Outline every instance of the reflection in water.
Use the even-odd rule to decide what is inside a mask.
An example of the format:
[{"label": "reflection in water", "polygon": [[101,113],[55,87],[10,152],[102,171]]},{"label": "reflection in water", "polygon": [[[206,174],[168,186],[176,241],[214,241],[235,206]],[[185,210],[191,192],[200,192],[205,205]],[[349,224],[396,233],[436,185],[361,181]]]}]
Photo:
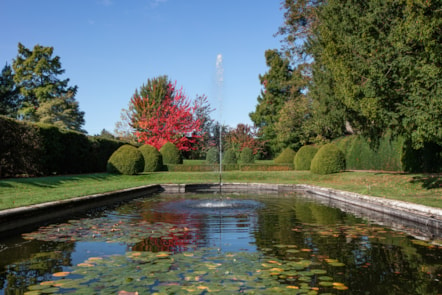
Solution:
[{"label": "reflection in water", "polygon": [[[75,270],[77,265],[91,258],[102,259],[110,264],[117,260],[122,269],[116,274],[106,274],[108,279],[135,268],[126,264],[139,256],[130,256],[126,262],[125,252],[134,253],[138,251],[160,253],[171,252],[169,270],[156,262],[148,267],[159,267],[157,280],[152,281],[151,291],[164,287],[159,276],[163,273],[166,279],[178,270],[182,261],[187,272],[192,272],[192,266],[199,269],[215,262],[223,265],[222,257],[226,257],[225,266],[247,257],[255,257],[241,263],[247,267],[246,273],[260,274],[259,279],[274,284],[295,287],[317,293],[348,294],[441,294],[442,252],[441,247],[417,240],[399,231],[393,231],[337,209],[328,207],[303,197],[290,195],[266,196],[227,196],[223,199],[210,200],[207,196],[195,195],[161,196],[136,200],[85,219],[79,219],[41,228],[41,230],[23,235],[26,240],[16,237],[1,241],[0,260],[0,294],[22,293],[27,290],[27,286],[54,279],[51,273]],[[257,288],[253,282],[247,282],[244,277],[242,291]],[[284,273],[265,276],[265,264],[275,272],[279,271]],[[206,272],[204,279],[207,283],[218,279],[210,275],[217,272]],[[190,266],[187,252],[196,257]],[[136,267],[140,267],[151,260],[144,260]],[[233,259],[231,253],[239,253],[237,258]],[[95,278],[94,283],[99,283],[100,278]],[[216,261],[211,260],[210,256],[216,256]],[[234,272],[234,268],[222,272]],[[122,258],[111,258],[115,254]]]}]

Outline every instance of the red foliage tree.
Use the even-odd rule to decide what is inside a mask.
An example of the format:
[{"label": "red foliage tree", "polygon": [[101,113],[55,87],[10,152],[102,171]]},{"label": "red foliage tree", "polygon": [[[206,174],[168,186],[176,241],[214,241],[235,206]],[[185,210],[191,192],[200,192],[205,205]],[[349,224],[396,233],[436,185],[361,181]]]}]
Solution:
[{"label": "red foliage tree", "polygon": [[131,104],[137,108],[137,116],[132,116],[132,123],[138,142],[149,144],[159,149],[168,141],[176,145],[178,149],[184,151],[195,150],[202,136],[202,121],[194,115],[199,106],[196,102],[193,106],[181,90],[175,92],[175,86],[169,83],[167,93],[161,101],[156,101],[147,96],[143,97],[136,95],[131,99]]},{"label": "red foliage tree", "polygon": [[226,138],[227,147],[238,151],[242,151],[246,147],[251,148],[254,154],[260,153],[264,151],[264,142],[257,138],[255,130],[250,126],[246,124],[238,124],[236,128],[231,130],[227,133]]}]

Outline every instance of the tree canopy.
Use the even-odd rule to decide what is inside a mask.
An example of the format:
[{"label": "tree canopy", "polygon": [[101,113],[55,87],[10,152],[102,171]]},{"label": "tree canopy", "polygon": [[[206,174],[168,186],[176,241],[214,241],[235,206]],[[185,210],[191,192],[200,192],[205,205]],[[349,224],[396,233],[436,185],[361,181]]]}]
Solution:
[{"label": "tree canopy", "polygon": [[16,119],[18,110],[20,103],[19,93],[14,81],[14,75],[12,69],[10,65],[6,64],[2,70],[0,76],[0,115],[5,115]]},{"label": "tree canopy", "polygon": [[64,74],[65,70],[61,66],[60,57],[57,56],[53,57],[53,47],[46,47],[36,44],[32,50],[19,43],[18,46],[18,55],[13,61],[13,65],[14,75],[13,79],[20,94],[20,105],[18,109],[18,113],[20,118],[31,121],[48,123],[56,125],[61,128],[85,132],[80,127],[85,124],[84,117],[84,112],[80,111],[78,103],[75,99],[78,87],[76,86],[68,86],[69,79],[59,79],[60,75]]},{"label": "tree canopy", "polygon": [[[286,0],[281,3],[284,10],[284,23],[277,33],[284,38],[282,51],[266,51],[266,61],[270,69],[264,76],[260,76],[260,82],[275,85],[281,90],[288,81],[297,86],[294,72],[299,74],[299,79],[305,83],[297,99],[266,88],[258,99],[257,110],[249,116],[256,125],[265,129],[262,138],[280,138],[270,142],[274,148],[279,144],[291,147],[300,142],[326,141],[341,136],[348,130],[369,137],[373,143],[387,132],[402,136],[416,149],[432,143],[442,146],[442,0],[419,0],[415,1],[397,0],[384,1],[338,0]],[[267,106],[267,101],[274,101],[279,98],[277,106]],[[277,75],[284,71],[292,75]],[[300,89],[295,86],[292,90]]]},{"label": "tree canopy", "polygon": [[130,122],[135,131],[135,135],[139,142],[152,145],[159,149],[167,142],[171,142],[181,150],[186,151],[193,150],[197,148],[199,141],[202,137],[202,126],[203,122],[201,117],[197,117],[197,110],[201,109],[197,99],[193,105],[190,100],[184,95],[182,89],[176,90],[175,84],[170,83],[165,75],[154,79],[149,79],[147,84],[142,86],[139,91],[136,91],[130,102]]},{"label": "tree canopy", "polygon": [[248,115],[259,130],[261,139],[269,144],[272,149],[278,150],[277,135],[275,129],[275,125],[278,121],[280,116],[280,112],[286,102],[300,95],[301,88],[294,84],[293,71],[290,65],[290,60],[282,56],[282,54],[276,50],[267,50],[265,53],[266,63],[269,68],[268,72],[258,77],[263,88],[258,99],[258,103],[254,112],[252,112]]}]

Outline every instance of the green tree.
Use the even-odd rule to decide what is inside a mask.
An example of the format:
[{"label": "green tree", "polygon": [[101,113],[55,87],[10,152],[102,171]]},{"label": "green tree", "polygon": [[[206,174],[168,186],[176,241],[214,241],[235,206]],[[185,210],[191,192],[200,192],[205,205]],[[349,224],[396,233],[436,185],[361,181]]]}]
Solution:
[{"label": "green tree", "polygon": [[115,140],[116,138],[111,132],[103,128],[99,134],[94,135],[95,137],[99,137],[108,139]]},{"label": "green tree", "polygon": [[3,69],[0,76],[0,115],[5,115],[13,118],[17,118],[17,112],[20,105],[20,101],[19,94],[18,90],[13,79],[14,75],[12,69],[10,65],[6,64]]},{"label": "green tree", "polygon": [[330,73],[325,66],[318,62],[320,59],[318,54],[314,53],[315,57],[317,61],[311,67],[313,75],[309,87],[309,91],[306,98],[309,102],[309,119],[302,127],[302,133],[303,137],[309,140],[304,140],[304,144],[309,142],[314,143],[321,143],[328,142],[332,139],[342,136],[347,132],[346,126],[348,114],[348,111],[343,103],[335,97],[335,93],[334,82]]},{"label": "green tree", "polygon": [[83,126],[85,122],[84,117],[84,112],[80,111],[78,102],[74,98],[74,94],[69,92],[69,93],[58,96],[44,102],[40,103],[39,107],[36,109],[35,114],[39,121],[40,122],[45,123],[52,124],[62,129],[66,129],[80,131],[85,133],[86,131],[82,129],[82,124]]},{"label": "green tree", "polygon": [[[323,0],[286,0],[281,3],[284,10],[284,25],[279,28],[278,35],[284,37],[283,48],[294,66],[295,71],[299,73],[298,79],[305,84],[303,93],[307,96],[297,103],[291,102],[281,111],[283,115],[279,122],[278,135],[285,143],[294,142],[297,137],[302,144],[310,143],[326,142],[345,133],[346,113],[345,106],[334,98],[334,82],[330,73],[321,60],[322,47],[318,46],[318,28],[321,23],[319,11],[327,2]],[[304,112],[305,118],[301,125],[298,120]],[[300,146],[292,143],[291,147],[295,148]]]},{"label": "green tree", "polygon": [[[138,89],[136,89],[129,104],[129,108],[126,112],[130,119],[132,128],[136,129],[135,125],[142,119],[148,120],[156,114],[156,110],[159,109],[163,101],[167,98],[171,98],[175,97],[175,88],[172,83],[166,75],[163,75],[150,79]],[[142,99],[147,98],[149,99]]]},{"label": "green tree", "polygon": [[18,45],[18,54],[17,58],[13,60],[14,80],[20,92],[22,103],[19,110],[19,114],[23,119],[38,122],[42,121],[57,125],[60,127],[84,132],[81,128],[84,123],[84,113],[79,110],[78,103],[75,98],[78,86],[68,86],[69,79],[60,80],[59,76],[64,74],[65,70],[61,68],[60,57],[57,56],[53,57],[53,47],[46,47],[39,45],[35,45],[32,51],[20,43]]},{"label": "green tree", "polygon": [[290,65],[289,59],[283,57],[281,53],[276,50],[267,50],[265,53],[266,61],[269,71],[265,74],[259,76],[260,83],[264,88],[258,98],[258,103],[254,112],[250,113],[249,115],[255,126],[259,128],[260,139],[268,143],[271,149],[275,154],[280,148],[277,143],[277,134],[275,130],[275,123],[279,121],[280,111],[284,106],[285,102],[294,97],[299,96],[300,92],[300,88],[293,85],[293,71]]},{"label": "green tree", "polygon": [[185,158],[192,159],[200,159],[204,158],[205,153],[208,148],[210,148],[211,137],[211,133],[214,126],[214,121],[210,115],[214,110],[210,105],[208,101],[207,96],[203,95],[197,95],[194,101],[194,103],[197,107],[194,114],[195,118],[201,122],[201,129],[200,134],[202,137],[201,141],[205,144],[198,145],[198,149],[190,151],[186,153],[183,153]]},{"label": "green tree", "polygon": [[308,81],[302,75],[301,67],[292,72],[292,93],[279,112],[279,116],[278,121],[274,123],[274,128],[276,135],[276,145],[279,151],[288,147],[294,150],[298,150],[303,145],[310,141],[310,136],[306,127],[312,118],[312,103],[304,93],[308,85]]},{"label": "green tree", "polygon": [[389,129],[410,139],[415,148],[423,147],[427,141],[442,144],[442,10],[442,1],[407,1],[403,0],[381,1],[342,1],[332,0],[321,6],[318,15],[320,20],[311,43],[312,48],[318,53],[314,57],[316,62],[329,72],[334,84],[334,98],[344,105],[347,117],[354,128],[375,141]]}]

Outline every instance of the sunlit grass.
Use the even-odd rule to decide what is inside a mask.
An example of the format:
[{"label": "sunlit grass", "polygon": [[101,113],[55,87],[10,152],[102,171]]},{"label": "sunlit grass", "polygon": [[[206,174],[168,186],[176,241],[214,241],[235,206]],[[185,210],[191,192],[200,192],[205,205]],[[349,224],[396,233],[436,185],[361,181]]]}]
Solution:
[{"label": "sunlit grass", "polygon": [[[374,173],[366,172],[347,172],[328,175],[318,175],[305,171],[244,172],[238,171],[225,171],[222,176],[223,182],[260,183],[303,184],[308,184],[348,191],[379,197],[406,201],[435,207],[442,208],[442,176],[438,175]],[[159,172],[133,176],[102,174],[95,174],[33,178],[11,179],[0,180],[0,209],[4,209],[69,198],[152,184],[181,183],[215,183],[219,181],[219,172]]]}]

